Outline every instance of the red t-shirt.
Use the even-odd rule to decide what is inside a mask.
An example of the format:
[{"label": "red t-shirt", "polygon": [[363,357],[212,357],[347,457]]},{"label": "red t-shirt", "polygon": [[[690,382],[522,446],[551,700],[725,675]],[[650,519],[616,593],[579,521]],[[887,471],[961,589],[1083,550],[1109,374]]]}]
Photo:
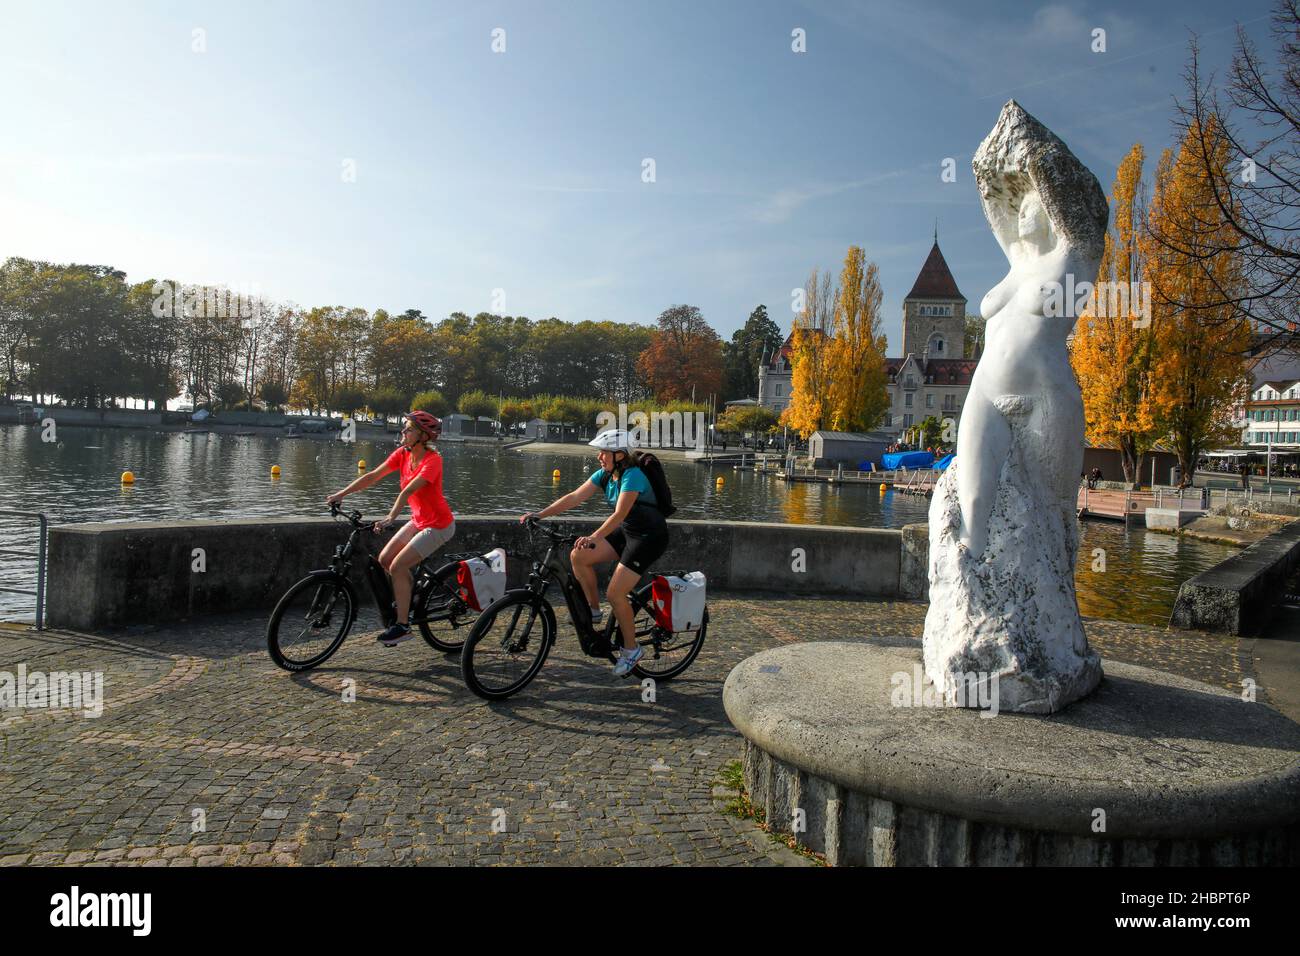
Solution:
[{"label": "red t-shirt", "polygon": [[444,528],[453,521],[453,514],[442,493],[442,457],[435,451],[426,451],[418,466],[413,463],[410,451],[404,447],[398,447],[386,461],[384,465],[399,470],[401,487],[405,489],[415,477],[425,478],[426,484],[414,492],[408,499],[413,521],[417,529]]}]

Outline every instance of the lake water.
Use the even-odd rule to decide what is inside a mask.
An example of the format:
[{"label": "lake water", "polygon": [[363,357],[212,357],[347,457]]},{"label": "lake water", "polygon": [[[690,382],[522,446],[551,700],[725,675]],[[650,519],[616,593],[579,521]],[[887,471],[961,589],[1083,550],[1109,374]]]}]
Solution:
[{"label": "lake water", "polygon": [[[0,425],[1,510],[44,511],[53,525],[74,522],[324,515],[323,497],[355,478],[358,458],[376,466],[394,447],[393,443],[362,441],[352,444],[255,436],[147,432],[140,430],[61,427],[58,444],[41,442],[39,428]],[[680,517],[893,528],[927,520],[928,499],[880,491],[875,486],[790,483],[750,473],[666,460],[665,467]],[[1077,583],[1081,611],[1086,615],[1164,624],[1181,581],[1232,554],[1233,548],[1095,522],[1083,523]],[[596,468],[595,457],[499,451],[494,445],[444,442],[444,492],[458,514],[520,513],[540,508],[576,486]],[[395,479],[348,500],[367,515],[384,513],[398,493]],[[0,584],[31,588],[33,561],[0,555]],[[29,526],[0,520],[0,548],[27,548],[35,541]],[[0,592],[0,617],[30,617],[21,607],[31,599]],[[1105,550],[1106,571],[1093,573],[1094,549]],[[604,514],[604,504],[592,499],[577,513]],[[135,472],[135,486],[122,486],[119,477],[125,469]],[[270,468],[279,464],[281,479],[271,480]],[[558,468],[562,477],[555,483],[550,474]]]}]

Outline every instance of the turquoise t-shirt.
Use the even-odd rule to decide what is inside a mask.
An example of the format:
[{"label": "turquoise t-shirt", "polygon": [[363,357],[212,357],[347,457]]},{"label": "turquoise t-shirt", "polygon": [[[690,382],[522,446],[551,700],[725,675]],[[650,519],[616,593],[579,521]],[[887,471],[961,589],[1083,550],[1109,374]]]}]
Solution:
[{"label": "turquoise t-shirt", "polygon": [[[639,467],[633,466],[623,472],[621,479],[614,479],[611,475],[604,489],[606,500],[612,507],[616,505],[619,494],[623,491],[639,492],[637,501],[649,504],[657,504],[657,500],[647,478]],[[599,488],[605,471],[599,467],[588,479]]]}]

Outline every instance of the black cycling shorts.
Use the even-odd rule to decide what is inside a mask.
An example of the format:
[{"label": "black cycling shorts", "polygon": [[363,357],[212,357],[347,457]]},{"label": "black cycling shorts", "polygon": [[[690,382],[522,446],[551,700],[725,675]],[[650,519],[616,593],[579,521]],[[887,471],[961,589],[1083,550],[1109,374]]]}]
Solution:
[{"label": "black cycling shorts", "polygon": [[669,537],[666,526],[643,533],[637,533],[626,530],[626,526],[622,526],[609,535],[606,539],[619,555],[619,563],[626,566],[640,574],[644,574],[667,550]]}]

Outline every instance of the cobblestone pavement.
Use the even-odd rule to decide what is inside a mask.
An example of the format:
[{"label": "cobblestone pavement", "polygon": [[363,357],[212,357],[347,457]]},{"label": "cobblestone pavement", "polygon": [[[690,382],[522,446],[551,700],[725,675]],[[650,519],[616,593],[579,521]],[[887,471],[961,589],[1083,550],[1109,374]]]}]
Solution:
[{"label": "cobblestone pavement", "polygon": [[[559,643],[536,682],[513,700],[488,705],[463,688],[457,659],[434,653],[419,638],[390,649],[373,644],[377,620],[365,618],[332,660],[312,673],[292,675],[273,667],[263,647],[264,613],[110,637],[0,629],[0,671],[102,670],[105,710],[98,718],[32,709],[0,711],[0,864],[137,864],[152,866],[243,864],[543,864],[803,864],[807,861],[719,810],[717,783],[721,767],[740,756],[740,739],[724,716],[720,688],[731,667],[756,651],[791,641],[895,635],[919,642],[926,605],[731,594],[711,594],[711,624],[704,652],[683,678],[659,686],[654,702],[644,702],[639,685],[614,680],[606,667],[582,657],[561,609]],[[1236,690],[1252,663],[1233,638],[1089,620],[1089,637],[1105,656],[1168,670]],[[355,681],[355,703],[343,701],[348,679]]]}]

